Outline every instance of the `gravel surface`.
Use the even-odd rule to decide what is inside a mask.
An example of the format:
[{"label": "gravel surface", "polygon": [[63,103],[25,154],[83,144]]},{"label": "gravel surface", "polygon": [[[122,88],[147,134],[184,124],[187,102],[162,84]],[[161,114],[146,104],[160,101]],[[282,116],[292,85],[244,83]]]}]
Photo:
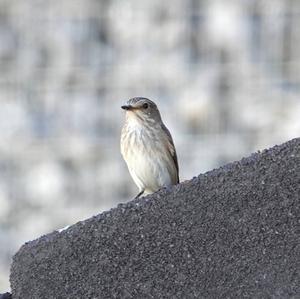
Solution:
[{"label": "gravel surface", "polygon": [[194,178],[170,189],[164,189],[152,195],[120,205],[116,208],[74,225],[61,232],[55,232],[25,244],[14,257],[11,272],[11,283],[13,299],[22,298],[196,298],[299,298],[300,290],[299,276],[300,154],[300,139],[294,139],[284,144],[256,154]]}]

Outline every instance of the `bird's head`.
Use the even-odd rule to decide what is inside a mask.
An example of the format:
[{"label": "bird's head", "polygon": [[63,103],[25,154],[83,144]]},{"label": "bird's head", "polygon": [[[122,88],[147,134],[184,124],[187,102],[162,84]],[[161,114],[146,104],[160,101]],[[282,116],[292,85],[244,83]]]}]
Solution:
[{"label": "bird's head", "polygon": [[126,103],[126,104],[120,107],[125,110],[126,110],[126,114],[128,119],[137,120],[142,122],[145,121],[155,122],[159,122],[161,121],[161,117],[158,109],[155,103],[152,101],[146,98],[142,97],[134,97],[136,98],[129,99]]}]

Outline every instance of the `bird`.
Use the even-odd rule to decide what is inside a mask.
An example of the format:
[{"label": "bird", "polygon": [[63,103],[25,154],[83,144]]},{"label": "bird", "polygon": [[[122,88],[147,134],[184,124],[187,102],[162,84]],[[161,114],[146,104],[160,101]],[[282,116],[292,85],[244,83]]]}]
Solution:
[{"label": "bird", "polygon": [[120,107],[126,111],[126,120],[121,132],[121,139],[120,141],[121,153],[127,165],[130,174],[139,191],[135,198],[155,192],[163,187],[168,187],[179,183],[179,172],[178,161],[176,151],[172,137],[169,131],[163,122],[157,105],[150,99],[143,97],[135,97],[128,100],[125,105]]}]

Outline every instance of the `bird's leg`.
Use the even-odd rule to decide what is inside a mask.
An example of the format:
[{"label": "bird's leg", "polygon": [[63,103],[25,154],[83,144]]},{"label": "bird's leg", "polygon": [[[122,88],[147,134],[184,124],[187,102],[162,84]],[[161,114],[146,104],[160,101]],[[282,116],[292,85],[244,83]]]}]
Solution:
[{"label": "bird's leg", "polygon": [[146,190],[143,190],[139,192],[134,199],[136,199],[140,197],[144,192]]}]

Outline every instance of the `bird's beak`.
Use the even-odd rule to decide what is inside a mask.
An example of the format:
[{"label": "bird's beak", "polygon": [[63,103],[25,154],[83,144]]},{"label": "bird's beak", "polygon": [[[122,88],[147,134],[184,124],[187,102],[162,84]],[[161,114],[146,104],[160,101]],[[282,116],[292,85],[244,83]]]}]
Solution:
[{"label": "bird's beak", "polygon": [[124,105],[120,107],[123,109],[126,110],[131,110],[133,107],[130,105]]}]

